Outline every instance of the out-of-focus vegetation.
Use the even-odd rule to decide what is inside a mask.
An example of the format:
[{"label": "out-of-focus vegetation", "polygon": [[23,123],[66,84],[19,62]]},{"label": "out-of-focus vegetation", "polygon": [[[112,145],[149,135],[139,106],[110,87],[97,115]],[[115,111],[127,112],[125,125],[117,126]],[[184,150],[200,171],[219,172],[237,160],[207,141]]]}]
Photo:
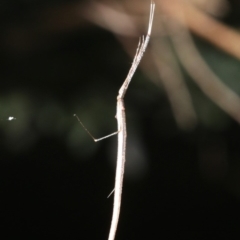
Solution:
[{"label": "out-of-focus vegetation", "polygon": [[[1,28],[0,43],[0,156],[2,175],[6,205],[7,227],[12,231],[20,228],[34,234],[38,231],[42,233],[47,230],[74,234],[69,239],[85,234],[102,222],[101,229],[96,229],[96,236],[106,237],[110,221],[111,205],[105,198],[112,189],[114,180],[114,167],[116,156],[115,137],[95,145],[72,114],[77,114],[94,136],[101,137],[116,130],[115,109],[118,90],[126,76],[135,53],[139,37],[145,33],[149,10],[149,2],[136,0],[126,1],[79,1],[54,0],[48,1],[0,0],[0,24]],[[240,115],[240,80],[239,19],[239,1],[169,0],[155,0],[156,6],[153,34],[150,45],[125,97],[128,133],[127,162],[127,176],[124,193],[128,199],[124,198],[119,231],[125,238],[143,237],[156,222],[152,216],[164,217],[164,227],[184,229],[200,230],[230,229],[235,223],[235,214],[230,220],[231,227],[223,220],[231,212],[235,212],[239,203],[240,163],[240,133],[239,129]],[[195,221],[180,223],[184,214]],[[45,228],[41,225],[49,211],[50,217]],[[205,219],[206,224],[199,224],[197,219]],[[17,119],[8,122],[10,115]],[[11,216],[17,219],[15,225]],[[51,221],[57,222],[51,228]],[[69,227],[66,219],[70,219]],[[35,222],[31,224],[31,217]]]}]

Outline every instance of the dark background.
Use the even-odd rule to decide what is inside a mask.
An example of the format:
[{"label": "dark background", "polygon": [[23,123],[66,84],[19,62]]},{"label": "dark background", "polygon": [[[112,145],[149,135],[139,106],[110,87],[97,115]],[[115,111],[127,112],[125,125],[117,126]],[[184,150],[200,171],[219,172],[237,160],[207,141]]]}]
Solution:
[{"label": "dark background", "polygon": [[[116,136],[95,144],[72,115],[77,114],[94,136],[101,137],[116,130],[115,109],[118,90],[126,76],[132,61],[113,34],[90,23],[85,22],[73,27],[62,29],[59,25],[48,26],[44,13],[71,1],[26,1],[0,0],[0,26],[1,30],[0,45],[0,177],[1,206],[0,210],[2,234],[8,233],[6,240],[15,237],[48,237],[54,239],[107,239],[111,218],[113,196],[107,198],[114,185],[116,153]],[[206,98],[187,76],[186,77],[200,120],[195,128],[182,130],[177,127],[167,98],[163,90],[152,84],[140,68],[135,75],[125,98],[128,134],[126,174],[124,182],[122,205],[119,226],[116,239],[156,239],[160,238],[169,239],[171,235],[195,239],[205,232],[210,231],[217,233],[237,230],[239,225],[240,183],[240,126],[231,119]],[[239,89],[240,65],[237,60],[221,52],[202,40],[194,38],[202,54],[223,80],[228,81],[233,88]],[[239,26],[237,4],[231,1],[233,8],[222,21],[233,26]],[[9,116],[16,117],[11,121],[7,120]]]}]

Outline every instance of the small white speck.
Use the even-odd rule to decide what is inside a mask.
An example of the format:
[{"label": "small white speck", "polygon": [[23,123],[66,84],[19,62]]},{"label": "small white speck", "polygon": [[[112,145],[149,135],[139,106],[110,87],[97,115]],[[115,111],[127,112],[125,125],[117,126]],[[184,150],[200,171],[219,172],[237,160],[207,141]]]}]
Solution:
[{"label": "small white speck", "polygon": [[11,116],[9,118],[8,116],[8,121],[16,120],[16,118]]}]

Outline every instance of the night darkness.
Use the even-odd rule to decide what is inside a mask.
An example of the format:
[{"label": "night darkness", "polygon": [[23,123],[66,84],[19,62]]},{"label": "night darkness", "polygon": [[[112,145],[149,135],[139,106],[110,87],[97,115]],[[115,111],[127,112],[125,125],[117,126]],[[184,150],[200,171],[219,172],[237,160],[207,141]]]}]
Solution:
[{"label": "night darkness", "polygon": [[[89,22],[81,20],[76,24],[62,26],[63,18],[51,20],[51,11],[61,8],[66,10],[67,18],[68,2],[74,4],[78,1],[28,1],[0,0],[0,24],[1,28],[0,47],[0,148],[1,232],[4,240],[18,237],[33,238],[69,239],[107,239],[111,220],[113,196],[106,198],[114,186],[117,139],[113,137],[95,144],[72,115],[77,114],[94,136],[100,137],[116,131],[115,107],[118,90],[126,76],[132,61],[113,34]],[[177,126],[168,100],[164,90],[155,86],[142,69],[138,69],[129,88],[125,98],[128,134],[126,174],[124,181],[122,205],[116,240],[121,239],[205,239],[202,235],[207,232],[212,232],[217,238],[219,233],[238,230],[240,219],[239,215],[240,195],[240,128],[238,124],[224,113],[193,84],[187,75],[186,79],[200,120],[194,128],[183,130]],[[206,56],[222,56],[214,66],[221,68],[222,60],[230,64],[234,61],[236,68],[240,67],[239,62],[205,42],[196,38],[196,43]],[[232,72],[230,85],[239,93],[239,83],[240,71]],[[223,20],[228,24],[236,26],[239,22],[235,9]],[[129,39],[137,44],[138,36]],[[16,117],[11,121],[7,120],[9,116]]]}]

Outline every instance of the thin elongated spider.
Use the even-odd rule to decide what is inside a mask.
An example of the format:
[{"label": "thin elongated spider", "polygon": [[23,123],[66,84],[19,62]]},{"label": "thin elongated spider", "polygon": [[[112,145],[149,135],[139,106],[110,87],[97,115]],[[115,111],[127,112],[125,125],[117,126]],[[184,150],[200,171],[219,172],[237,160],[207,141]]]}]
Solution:
[{"label": "thin elongated spider", "polygon": [[115,238],[117,228],[119,219],[121,203],[124,171],[126,155],[126,139],[127,135],[126,128],[126,122],[124,102],[124,97],[128,88],[130,82],[141,60],[149,42],[151,33],[155,7],[155,3],[151,1],[150,10],[150,14],[147,35],[140,38],[139,42],[134,59],[132,65],[124,82],[119,90],[119,93],[117,97],[117,104],[116,117],[118,125],[118,131],[101,138],[95,139],[92,135],[86,128],[80,120],[74,113],[74,115],[82,126],[93,139],[96,142],[112,136],[117,134],[118,136],[117,164],[116,171],[115,180],[114,195],[114,199],[112,219],[110,229],[108,240],[114,240]]}]

